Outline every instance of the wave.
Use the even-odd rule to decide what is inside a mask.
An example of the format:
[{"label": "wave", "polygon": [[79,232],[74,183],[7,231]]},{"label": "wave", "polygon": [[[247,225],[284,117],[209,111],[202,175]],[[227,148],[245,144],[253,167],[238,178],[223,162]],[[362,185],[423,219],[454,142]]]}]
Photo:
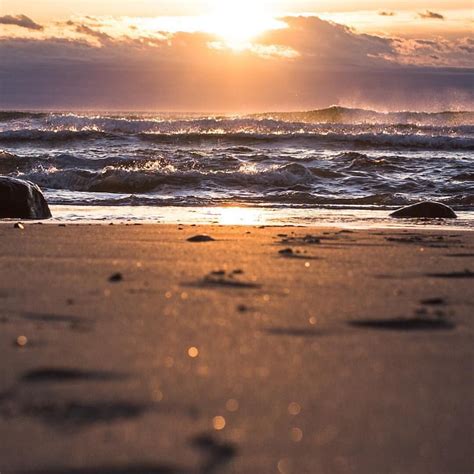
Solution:
[{"label": "wave", "polygon": [[[160,195],[92,193],[66,194],[52,190],[46,189],[45,194],[50,204],[57,205],[89,205],[112,206],[154,206],[161,207],[166,206],[201,207],[226,205],[259,206],[270,206],[274,208],[280,207],[285,208],[290,207],[313,208],[317,207],[332,208],[356,208],[389,209],[404,206],[420,200],[403,196],[395,196],[388,193],[378,193],[361,196],[316,194],[305,192],[291,191],[244,197],[234,196],[204,196],[197,194],[188,194],[184,196],[174,195]],[[458,211],[470,211],[474,202],[474,197],[467,195],[458,195],[437,200],[441,202],[454,208]]]},{"label": "wave", "polygon": [[104,138],[114,138],[111,134],[104,132],[93,130],[51,130],[29,129],[20,129],[18,130],[8,130],[0,132],[0,143],[21,142],[42,142],[49,143],[66,142],[80,140],[94,140]]},{"label": "wave", "polygon": [[474,111],[454,111],[432,112],[413,112],[409,111],[399,112],[379,112],[371,110],[333,106],[328,108],[310,111],[298,112],[284,112],[257,114],[254,117],[263,118],[269,118],[277,120],[309,122],[312,123],[355,124],[364,124],[368,123],[377,124],[402,124],[425,125],[474,125]]},{"label": "wave", "polygon": [[44,118],[48,116],[48,113],[36,112],[10,111],[0,111],[0,122],[6,122],[15,120],[34,119]]},{"label": "wave", "polygon": [[185,205],[210,205],[226,202],[291,206],[394,206],[423,199],[438,199],[463,210],[473,206],[474,192],[471,153],[474,149],[474,121],[471,112],[422,113],[406,112],[386,114],[358,109],[331,108],[298,115],[200,116],[38,113],[9,112],[0,117],[0,160],[0,174],[27,178],[44,188],[54,203],[129,203],[138,205],[146,203],[181,203]]},{"label": "wave", "polygon": [[[241,145],[245,144],[266,143],[282,143],[292,141],[297,141],[317,145],[351,145],[363,148],[407,148],[411,149],[422,148],[434,150],[474,150],[474,137],[465,136],[443,135],[404,134],[400,133],[390,134],[381,131],[377,133],[361,133],[307,132],[303,131],[288,133],[280,131],[272,133],[244,132],[240,131],[232,132],[227,132],[211,130],[203,132],[141,133],[131,135],[145,142],[174,145],[186,145],[202,143],[237,143]],[[58,130],[58,131],[22,129],[0,132],[0,144],[32,142],[49,144],[78,141],[117,140],[124,140],[123,136],[109,132],[94,130]]]},{"label": "wave", "polygon": [[435,112],[413,111],[383,112],[367,109],[338,106],[332,106],[327,108],[306,111],[284,112],[268,112],[241,116],[219,115],[200,116],[196,114],[170,114],[154,113],[132,114],[96,113],[56,113],[21,111],[0,111],[0,121],[36,119],[44,119],[49,124],[56,126],[72,126],[81,127],[88,126],[92,123],[98,126],[123,132],[135,127],[135,133],[159,124],[168,124],[173,123],[182,124],[193,123],[197,125],[206,126],[230,120],[268,120],[276,122],[284,122],[334,124],[373,124],[429,126],[449,126],[474,125],[474,111],[445,111]]},{"label": "wave", "polygon": [[[378,158],[358,153],[344,153],[317,164],[313,163],[268,164],[262,168],[243,163],[238,169],[232,167],[216,170],[210,165],[195,169],[184,166],[178,168],[166,160],[137,162],[126,165],[107,166],[88,169],[46,166],[46,162],[29,170],[19,171],[13,175],[35,182],[44,189],[63,191],[74,196],[74,200],[87,199],[81,193],[94,194],[100,202],[102,194],[115,195],[117,199],[133,196],[136,202],[142,203],[151,199],[180,199],[192,206],[196,197],[213,202],[229,201],[244,202],[277,203],[290,205],[351,204],[388,206],[405,204],[415,197],[419,197],[445,200],[448,204],[466,207],[472,205],[473,196],[471,183],[458,180],[460,165],[452,164],[452,179],[442,179],[438,182],[434,179],[428,187],[425,176],[407,172],[406,160],[395,157]],[[397,170],[397,160],[401,162]]]}]

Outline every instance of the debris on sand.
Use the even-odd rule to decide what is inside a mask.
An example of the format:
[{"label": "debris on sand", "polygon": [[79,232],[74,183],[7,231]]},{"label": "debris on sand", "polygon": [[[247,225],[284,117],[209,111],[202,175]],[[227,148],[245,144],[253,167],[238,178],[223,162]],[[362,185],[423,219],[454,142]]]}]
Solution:
[{"label": "debris on sand", "polygon": [[20,222],[14,224],[14,228],[17,229],[23,230],[25,229],[24,225]]},{"label": "debris on sand", "polygon": [[304,245],[311,245],[320,244],[321,242],[321,238],[309,234],[303,237],[290,237],[282,239],[281,242],[283,244]]},{"label": "debris on sand", "polygon": [[239,288],[260,288],[261,285],[251,282],[247,282],[236,279],[236,274],[232,272],[227,274],[225,271],[219,271],[217,272],[212,272],[204,277],[203,284],[207,286],[219,286]]}]

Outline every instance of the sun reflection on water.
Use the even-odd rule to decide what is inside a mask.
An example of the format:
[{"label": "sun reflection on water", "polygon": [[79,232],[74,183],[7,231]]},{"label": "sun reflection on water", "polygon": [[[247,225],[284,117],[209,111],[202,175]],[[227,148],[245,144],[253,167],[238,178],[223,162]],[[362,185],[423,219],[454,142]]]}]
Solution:
[{"label": "sun reflection on water", "polygon": [[266,220],[262,212],[258,208],[235,207],[223,207],[216,210],[216,219],[220,225],[263,225]]}]

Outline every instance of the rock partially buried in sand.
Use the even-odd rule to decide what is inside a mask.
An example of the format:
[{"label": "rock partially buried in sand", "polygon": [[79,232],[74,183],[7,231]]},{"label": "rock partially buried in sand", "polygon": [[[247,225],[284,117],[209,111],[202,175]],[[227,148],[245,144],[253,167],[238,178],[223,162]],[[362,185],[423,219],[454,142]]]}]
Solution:
[{"label": "rock partially buried in sand", "polygon": [[47,219],[52,217],[49,207],[39,187],[30,182],[14,178],[4,177],[0,177],[0,218],[42,219]]},{"label": "rock partially buried in sand", "polygon": [[426,201],[402,208],[390,214],[390,217],[395,218],[457,218],[457,216],[451,207],[435,202]]},{"label": "rock partially buried in sand", "polygon": [[203,242],[208,242],[215,241],[215,239],[210,236],[206,235],[197,235],[187,239],[189,243],[190,242],[198,243]]}]

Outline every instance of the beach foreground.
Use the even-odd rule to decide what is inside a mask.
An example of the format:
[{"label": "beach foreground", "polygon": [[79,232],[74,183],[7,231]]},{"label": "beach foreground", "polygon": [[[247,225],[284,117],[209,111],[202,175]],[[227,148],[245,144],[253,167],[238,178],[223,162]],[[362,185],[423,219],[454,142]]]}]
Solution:
[{"label": "beach foreground", "polygon": [[[0,402],[0,472],[97,474],[196,473],[431,473],[471,473],[474,465],[472,411],[474,233],[461,231],[385,230],[349,230],[285,227],[228,227],[160,225],[25,225],[24,230],[7,223],[0,225],[0,344],[2,348]],[[200,241],[187,241],[195,235],[210,235],[215,241]]]}]

